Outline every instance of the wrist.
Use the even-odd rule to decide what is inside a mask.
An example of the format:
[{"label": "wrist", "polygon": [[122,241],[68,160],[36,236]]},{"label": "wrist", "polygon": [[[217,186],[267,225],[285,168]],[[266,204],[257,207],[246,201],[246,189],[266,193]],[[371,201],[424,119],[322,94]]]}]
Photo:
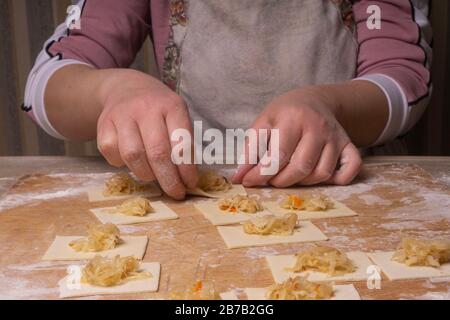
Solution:
[{"label": "wrist", "polygon": [[116,93],[119,88],[126,90],[127,87],[134,86],[134,84],[138,84],[141,86],[148,81],[150,76],[142,72],[136,70],[128,69],[105,69],[101,70],[95,70],[96,73],[94,77],[96,78],[92,83],[97,83],[97,87],[95,89],[97,101],[101,105],[102,109],[107,105],[107,101],[112,94]]},{"label": "wrist", "polygon": [[321,105],[325,105],[326,107],[337,119],[342,116],[343,110],[343,102],[340,95],[340,90],[341,85],[317,85],[313,86],[306,86],[299,89],[299,92],[304,99],[306,99],[306,103],[313,106],[316,104],[315,100],[318,99],[321,101]]}]

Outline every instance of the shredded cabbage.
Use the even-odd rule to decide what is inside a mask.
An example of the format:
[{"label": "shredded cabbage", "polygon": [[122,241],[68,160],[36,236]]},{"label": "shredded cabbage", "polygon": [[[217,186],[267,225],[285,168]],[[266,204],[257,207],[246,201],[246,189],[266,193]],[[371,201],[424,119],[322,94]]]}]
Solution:
[{"label": "shredded cabbage", "polygon": [[119,229],[113,224],[109,223],[105,224],[93,224],[89,225],[87,231],[88,235],[87,238],[78,239],[73,241],[69,243],[69,246],[78,252],[96,252],[113,249],[122,242]]},{"label": "shredded cabbage", "polygon": [[328,198],[324,196],[315,196],[311,197],[301,198],[295,195],[289,195],[281,202],[280,207],[289,210],[294,210],[317,211],[325,211],[331,209],[333,209],[334,205],[332,201]]},{"label": "shredded cabbage", "polygon": [[281,217],[277,217],[273,215],[268,215],[260,217],[256,217],[249,221],[243,222],[244,232],[248,234],[265,235],[275,235],[286,236],[292,234],[296,226],[298,217],[295,213],[289,213]]},{"label": "shredded cabbage", "polygon": [[199,181],[197,187],[206,192],[213,191],[226,191],[230,189],[231,189],[232,185],[225,177],[217,175],[215,172],[211,171],[205,171],[200,174]]},{"label": "shredded cabbage", "polygon": [[401,243],[393,255],[392,260],[402,263],[409,266],[423,266],[438,267],[442,264],[450,261],[450,241],[444,240],[423,240],[411,238],[403,238]]},{"label": "shredded cabbage", "polygon": [[118,213],[131,216],[144,216],[150,213],[154,213],[154,209],[152,208],[149,200],[145,198],[141,197],[135,197],[125,201],[120,205],[115,208],[112,213]]},{"label": "shredded cabbage", "polygon": [[132,194],[132,193],[143,190],[144,186],[139,185],[128,173],[121,172],[114,175],[105,182],[105,188],[103,192],[104,196],[123,195]]},{"label": "shredded cabbage", "polygon": [[304,277],[297,276],[297,277],[288,279],[284,282],[280,284],[274,284],[268,288],[266,294],[266,298],[270,300],[309,300],[328,299],[333,296],[333,288],[331,284],[327,283],[317,283],[309,281]]},{"label": "shredded cabbage", "polygon": [[294,266],[288,270],[293,272],[314,271],[325,273],[335,276],[355,272],[355,267],[352,261],[348,258],[346,254],[334,248],[323,246],[318,246],[311,249],[301,252],[296,255],[296,262]]},{"label": "shredded cabbage", "polygon": [[111,259],[102,257],[98,255],[91,259],[82,270],[82,275],[81,282],[90,284],[91,285],[104,287],[113,286],[129,281],[147,278],[151,278],[152,274],[149,272],[139,272],[139,263],[135,258],[130,256],[126,257],[121,257],[118,255]]},{"label": "shredded cabbage", "polygon": [[216,292],[212,285],[203,283],[202,281],[198,281],[193,285],[185,290],[180,291],[176,290],[170,294],[170,299],[175,300],[219,300],[220,296],[218,292]]},{"label": "shredded cabbage", "polygon": [[255,199],[247,196],[237,195],[233,195],[235,196],[225,198],[220,200],[218,205],[220,210],[229,212],[234,213],[240,212],[244,213],[253,214],[263,210],[263,206]]}]

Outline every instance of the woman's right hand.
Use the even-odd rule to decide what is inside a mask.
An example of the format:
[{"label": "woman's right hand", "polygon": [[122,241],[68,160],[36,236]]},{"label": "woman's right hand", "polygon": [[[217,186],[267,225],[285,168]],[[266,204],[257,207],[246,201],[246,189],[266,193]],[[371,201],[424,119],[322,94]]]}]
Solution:
[{"label": "woman's right hand", "polygon": [[111,74],[98,90],[103,108],[97,123],[97,139],[98,149],[110,164],[117,167],[126,166],[140,179],[147,181],[157,180],[164,191],[174,199],[183,199],[187,188],[194,188],[197,183],[197,170],[195,164],[187,164],[175,165],[171,159],[172,144],[170,138],[172,132],[179,128],[187,129],[192,134],[192,128],[187,108],[182,98],[158,80],[138,71],[122,69],[107,71]]}]

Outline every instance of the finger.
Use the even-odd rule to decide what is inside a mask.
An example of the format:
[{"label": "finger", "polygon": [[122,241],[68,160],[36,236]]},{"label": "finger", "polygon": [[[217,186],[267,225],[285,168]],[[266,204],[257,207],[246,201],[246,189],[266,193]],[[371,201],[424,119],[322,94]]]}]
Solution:
[{"label": "finger", "polygon": [[129,169],[140,179],[146,181],[150,181],[155,180],[155,177],[148,162],[143,142],[137,124],[132,120],[117,122],[118,130],[118,140],[119,150],[121,157]]},{"label": "finger", "polygon": [[307,185],[311,185],[326,181],[331,178],[335,171],[336,167],[339,157],[340,151],[337,146],[333,143],[328,143],[324,148],[317,164],[312,173],[304,179],[300,181],[300,184]]},{"label": "finger", "polygon": [[342,151],[340,161],[340,167],[334,174],[329,181],[330,183],[338,185],[346,185],[353,181],[360,171],[362,166],[362,160],[359,151],[353,143],[348,143]]},{"label": "finger", "polygon": [[164,119],[162,115],[152,115],[152,119],[143,119],[142,123],[138,123],[146,151],[147,158],[152,170],[162,189],[172,198],[182,200],[185,196],[185,188],[178,173],[177,169],[171,160],[171,147]]},{"label": "finger", "polygon": [[110,165],[117,167],[121,167],[125,165],[120,155],[118,144],[118,140],[116,128],[112,121],[106,120],[101,123],[98,128],[97,141],[97,146],[99,151],[105,158]]},{"label": "finger", "polygon": [[310,175],[318,162],[325,144],[320,140],[318,140],[316,135],[312,133],[308,133],[302,137],[294,152],[288,165],[272,179],[270,180],[270,184],[276,187],[281,188],[288,187],[297,183]]},{"label": "finger", "polygon": [[[269,180],[273,177],[288,164],[292,154],[299,141],[300,134],[298,130],[291,130],[294,126],[286,124],[278,127],[277,133],[272,131],[269,144],[269,151],[267,154],[268,158],[261,159],[257,166],[251,169],[244,177],[243,182],[244,186],[259,186],[266,185]],[[266,159],[268,162],[264,163]]]},{"label": "finger", "polygon": [[[237,171],[231,179],[232,182],[236,184],[241,184],[243,181],[245,175],[258,164],[259,155],[264,155],[267,151],[267,147],[269,143],[270,137],[270,126],[264,122],[257,120],[248,131],[249,135],[245,139],[244,147],[238,160],[239,165]],[[253,135],[251,130],[255,133]]]},{"label": "finger", "polygon": [[[174,112],[169,112],[166,118],[166,123],[169,137],[172,137],[173,132],[178,129],[183,129],[189,132],[191,142],[190,145],[190,162],[177,165],[177,169],[181,178],[183,182],[186,187],[192,189],[197,186],[198,178],[198,171],[197,167],[194,163],[194,149],[193,132],[188,112],[184,107]],[[173,150],[174,146],[181,142],[170,139],[171,145]]]}]

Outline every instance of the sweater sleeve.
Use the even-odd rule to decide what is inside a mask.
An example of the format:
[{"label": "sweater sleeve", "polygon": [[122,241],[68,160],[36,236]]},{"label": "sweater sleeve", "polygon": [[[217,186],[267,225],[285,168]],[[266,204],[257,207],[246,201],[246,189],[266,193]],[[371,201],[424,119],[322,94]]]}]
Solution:
[{"label": "sweater sleeve", "polygon": [[[428,103],[431,90],[430,77],[431,53],[432,53],[430,45],[432,36],[431,29],[428,19],[428,0],[381,0],[377,1],[363,0],[356,0],[353,7],[358,36],[359,50],[357,72],[357,79],[370,81],[380,87],[387,97],[389,105],[389,119],[382,133],[375,143],[377,145],[392,140],[401,135],[405,134],[419,119],[425,110]],[[373,14],[373,7],[379,8],[380,18],[379,28],[370,28],[368,22],[369,17]]]},{"label": "sweater sleeve", "polygon": [[38,56],[28,77],[22,109],[44,130],[49,134],[60,139],[64,139],[53,127],[46,116],[44,101],[44,95],[47,83],[51,76],[62,67],[72,64],[85,64],[97,69],[110,68],[125,68],[130,66],[150,31],[150,0],[78,0],[72,8],[71,13],[66,22],[57,27],[54,33],[45,43],[43,49]]}]

